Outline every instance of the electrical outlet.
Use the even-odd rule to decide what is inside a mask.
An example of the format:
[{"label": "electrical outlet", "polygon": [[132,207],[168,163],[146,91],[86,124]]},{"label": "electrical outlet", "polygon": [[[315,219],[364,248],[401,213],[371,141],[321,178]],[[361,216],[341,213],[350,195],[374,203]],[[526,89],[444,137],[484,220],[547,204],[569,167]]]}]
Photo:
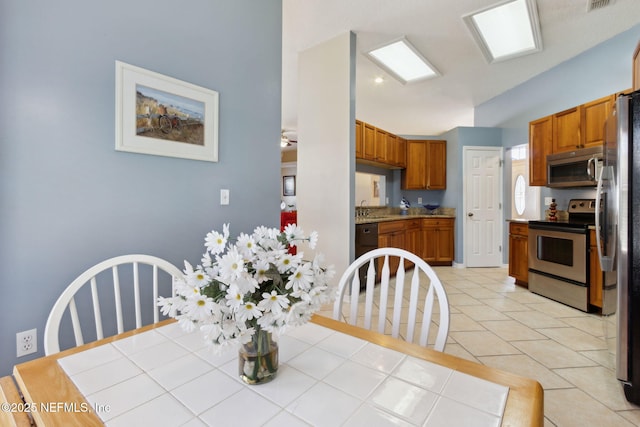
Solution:
[{"label": "electrical outlet", "polygon": [[545,196],[544,201],[545,206],[550,206],[550,205],[552,202],[552,197],[546,197]]},{"label": "electrical outlet", "polygon": [[418,204],[422,204],[422,197],[418,197]]},{"label": "electrical outlet", "polygon": [[37,352],[37,329],[36,328],[18,333],[16,335],[17,357],[20,357]]}]

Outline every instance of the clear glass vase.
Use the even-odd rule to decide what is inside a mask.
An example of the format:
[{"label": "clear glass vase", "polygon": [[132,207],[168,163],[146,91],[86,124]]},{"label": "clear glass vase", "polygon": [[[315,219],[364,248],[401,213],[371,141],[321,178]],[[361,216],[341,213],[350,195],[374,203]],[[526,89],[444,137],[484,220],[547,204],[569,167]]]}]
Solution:
[{"label": "clear glass vase", "polygon": [[265,331],[258,327],[252,337],[251,341],[241,346],[239,353],[239,374],[242,380],[248,384],[259,384],[268,382],[275,378],[278,368],[278,346],[277,342],[273,340],[270,332]]}]

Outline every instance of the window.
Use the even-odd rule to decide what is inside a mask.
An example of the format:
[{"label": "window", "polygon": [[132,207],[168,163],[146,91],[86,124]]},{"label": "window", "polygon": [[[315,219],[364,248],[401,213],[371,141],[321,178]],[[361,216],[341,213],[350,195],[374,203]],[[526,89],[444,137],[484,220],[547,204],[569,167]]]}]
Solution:
[{"label": "window", "polygon": [[521,174],[519,174],[516,179],[515,184],[513,198],[514,196],[514,203],[517,215],[520,216],[524,214],[526,203],[525,189],[526,187],[524,176]]},{"label": "window", "polygon": [[511,168],[511,217],[515,219],[539,219],[539,202],[540,196],[539,187],[532,187],[528,185],[529,175],[528,148],[528,144],[523,144],[511,148],[506,158]]}]

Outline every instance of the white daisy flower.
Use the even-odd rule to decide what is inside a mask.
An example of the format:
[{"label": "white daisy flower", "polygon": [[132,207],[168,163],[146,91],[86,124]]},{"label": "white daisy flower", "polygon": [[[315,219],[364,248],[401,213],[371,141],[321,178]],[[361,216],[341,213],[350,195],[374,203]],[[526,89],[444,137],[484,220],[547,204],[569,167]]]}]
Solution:
[{"label": "white daisy flower", "polygon": [[251,320],[255,318],[259,318],[262,314],[261,310],[259,309],[257,305],[249,301],[239,307],[237,313],[239,321],[246,322],[247,320]]},{"label": "white daisy flower", "polygon": [[243,304],[244,300],[244,296],[240,291],[237,285],[233,284],[228,287],[225,295],[226,301],[226,305],[236,310]]},{"label": "white daisy flower", "polygon": [[236,245],[239,250],[245,257],[250,258],[252,254],[256,252],[256,242],[253,236],[248,235],[244,233],[241,233],[237,241]]},{"label": "white daisy flower", "polygon": [[209,298],[203,295],[195,295],[186,301],[185,308],[189,313],[191,317],[197,320],[203,320],[211,316],[212,311],[214,302]]},{"label": "white daisy flower", "polygon": [[236,247],[232,247],[227,252],[227,253],[221,256],[215,256],[220,269],[220,275],[223,280],[228,281],[232,281],[238,279],[246,270],[243,256],[238,252]]},{"label": "white daisy flower", "polygon": [[304,234],[303,229],[296,224],[289,224],[285,227],[284,232],[287,240],[291,246],[296,246],[296,242],[304,240]]},{"label": "white daisy flower", "polygon": [[186,278],[189,284],[194,287],[200,288],[205,285],[209,283],[210,278],[205,272],[200,269],[198,269],[186,275]]},{"label": "white daisy flower", "polygon": [[304,291],[308,290],[311,286],[313,282],[314,274],[311,264],[305,263],[297,266],[295,270],[289,277],[288,281],[286,285],[286,289],[302,290]]},{"label": "white daisy flower", "polygon": [[229,236],[229,224],[223,224],[223,233],[220,233],[215,230],[210,232],[206,235],[205,241],[205,245],[209,251],[213,254],[217,254],[223,252],[227,243]]},{"label": "white daisy flower", "polygon": [[254,277],[258,283],[262,283],[271,279],[271,278],[266,275],[269,270],[270,266],[268,261],[264,260],[259,260],[254,264],[255,272]]},{"label": "white daisy flower", "polygon": [[312,231],[309,237],[309,242],[308,244],[310,249],[314,250],[316,246],[319,238],[318,234],[316,231]]},{"label": "white daisy flower", "polygon": [[274,290],[269,293],[263,293],[262,296],[263,299],[258,303],[258,307],[265,312],[280,313],[289,306],[289,301],[285,295],[280,295]]},{"label": "white daisy flower", "polygon": [[276,260],[276,265],[280,273],[284,273],[295,270],[295,269],[299,263],[299,260],[297,256],[288,253],[284,253],[280,258]]}]

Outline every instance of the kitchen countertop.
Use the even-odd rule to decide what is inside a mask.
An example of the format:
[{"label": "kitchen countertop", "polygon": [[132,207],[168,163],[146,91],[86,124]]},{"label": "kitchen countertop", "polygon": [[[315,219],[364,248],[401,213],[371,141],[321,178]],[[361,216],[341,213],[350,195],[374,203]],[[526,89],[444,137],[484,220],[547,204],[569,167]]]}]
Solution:
[{"label": "kitchen countertop", "polygon": [[400,220],[406,220],[420,218],[455,218],[455,215],[433,214],[404,215],[394,214],[388,215],[377,215],[366,217],[359,217],[355,219],[355,224],[377,223],[384,222]]}]

